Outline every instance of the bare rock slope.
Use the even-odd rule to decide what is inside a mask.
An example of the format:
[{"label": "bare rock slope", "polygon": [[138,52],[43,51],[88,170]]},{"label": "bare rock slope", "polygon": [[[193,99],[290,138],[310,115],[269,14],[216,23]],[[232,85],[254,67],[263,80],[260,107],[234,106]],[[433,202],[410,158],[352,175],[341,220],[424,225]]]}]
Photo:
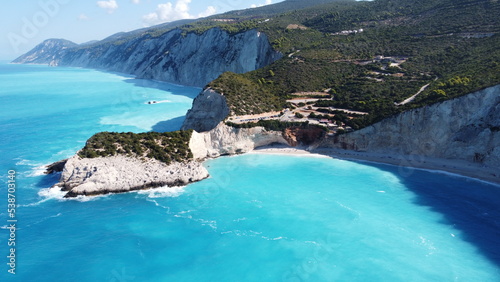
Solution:
[{"label": "bare rock slope", "polygon": [[500,168],[500,84],[480,91],[457,98],[421,108],[408,111],[387,119],[361,130],[326,140],[321,146],[352,150],[383,153],[389,155],[415,155],[427,157],[466,161],[473,163],[477,163],[490,168]]},{"label": "bare rock slope", "polygon": [[184,130],[192,129],[198,132],[205,132],[213,129],[230,114],[229,106],[227,105],[226,98],[221,94],[209,88],[208,88],[203,91],[194,99],[192,108],[187,112],[185,120],[181,129]]},{"label": "bare rock slope", "polygon": [[182,163],[176,162],[169,165],[153,159],[149,159],[145,161],[130,157],[122,156],[118,156],[95,158],[80,158],[77,154],[68,160],[62,173],[59,185],[63,191],[68,191],[65,197],[74,197],[80,195],[94,195],[132,191],[164,186],[181,186],[204,179],[208,177],[208,171],[204,168],[200,162],[190,161]]}]

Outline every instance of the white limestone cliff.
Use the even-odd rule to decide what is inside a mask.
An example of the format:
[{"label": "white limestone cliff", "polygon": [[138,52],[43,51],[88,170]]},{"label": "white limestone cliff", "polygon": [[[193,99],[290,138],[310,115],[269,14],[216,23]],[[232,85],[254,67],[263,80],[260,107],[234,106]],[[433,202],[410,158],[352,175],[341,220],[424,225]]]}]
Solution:
[{"label": "white limestone cliff", "polygon": [[258,147],[269,145],[274,143],[278,143],[288,145],[281,131],[268,131],[262,127],[244,128],[235,128],[228,126],[221,122],[217,127],[207,132],[197,133],[199,132],[194,131],[189,144],[195,160],[203,160],[207,158],[215,158],[224,155],[229,155],[240,154],[249,152]]},{"label": "white limestone cliff", "polygon": [[226,99],[223,95],[209,88],[204,90],[194,99],[192,107],[186,114],[186,118],[181,129],[183,130],[192,129],[198,132],[205,132],[213,129],[230,114],[230,110],[227,104]]},{"label": "white limestone cliff", "polygon": [[91,68],[119,72],[136,75],[138,78],[151,79],[191,86],[203,87],[224,72],[229,71],[237,73],[245,73],[266,66],[280,58],[281,54],[273,49],[266,35],[255,30],[251,30],[235,34],[230,34],[218,28],[213,28],[201,34],[191,33],[185,34],[179,29],[174,29],[155,38],[147,33],[126,39],[106,40],[88,45],[78,45],[62,40],[53,39],[45,41],[26,54],[13,61],[17,63],[30,63]]},{"label": "white limestone cliff", "polygon": [[408,155],[465,161],[482,165],[496,170],[500,169],[500,84],[483,90],[450,100],[421,108],[408,111],[386,119],[369,127],[347,134],[328,139],[321,144],[322,147],[328,147],[387,154],[388,156],[395,155]]}]

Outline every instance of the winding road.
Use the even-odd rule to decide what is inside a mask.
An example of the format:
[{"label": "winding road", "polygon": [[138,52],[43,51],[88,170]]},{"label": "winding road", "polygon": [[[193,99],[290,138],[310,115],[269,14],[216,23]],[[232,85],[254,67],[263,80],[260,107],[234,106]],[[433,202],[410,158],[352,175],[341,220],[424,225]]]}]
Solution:
[{"label": "winding road", "polygon": [[399,103],[395,103],[396,106],[399,106],[404,105],[411,102],[420,94],[431,84],[429,83],[420,88],[420,90],[415,94],[410,97]]}]

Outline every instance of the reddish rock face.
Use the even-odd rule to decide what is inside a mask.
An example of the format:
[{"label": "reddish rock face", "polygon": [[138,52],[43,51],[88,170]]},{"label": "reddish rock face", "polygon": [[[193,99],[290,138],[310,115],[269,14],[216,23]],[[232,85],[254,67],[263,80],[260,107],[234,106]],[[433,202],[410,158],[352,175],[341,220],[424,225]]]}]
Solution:
[{"label": "reddish rock face", "polygon": [[316,142],[321,140],[325,135],[325,131],[320,128],[312,128],[292,127],[285,130],[283,134],[289,145],[294,147],[300,145],[310,145]]}]

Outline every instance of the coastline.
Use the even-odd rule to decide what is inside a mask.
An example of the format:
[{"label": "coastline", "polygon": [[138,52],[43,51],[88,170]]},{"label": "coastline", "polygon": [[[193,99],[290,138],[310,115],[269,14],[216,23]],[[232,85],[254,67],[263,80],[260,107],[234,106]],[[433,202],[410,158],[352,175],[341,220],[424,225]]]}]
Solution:
[{"label": "coastline", "polygon": [[[482,166],[483,165],[459,160],[451,160],[419,156],[397,155],[396,154],[390,155],[381,153],[361,152],[331,148],[320,148],[310,151],[305,148],[294,148],[282,146],[266,146],[257,148],[249,153],[258,154],[295,155],[295,156],[318,157],[328,157],[343,160],[358,161],[370,163],[383,164],[399,167],[430,171],[431,172],[452,175],[458,177],[462,177],[484,182],[496,186],[500,186],[500,173],[495,168]],[[407,170],[401,173],[401,177],[411,174],[411,170]]]},{"label": "coastline", "polygon": [[289,147],[281,144],[279,145],[271,145],[258,147],[251,151],[246,154],[255,154],[278,155],[284,155],[305,156],[310,157],[329,158],[330,156],[325,155],[314,152],[308,151],[306,147]]}]

